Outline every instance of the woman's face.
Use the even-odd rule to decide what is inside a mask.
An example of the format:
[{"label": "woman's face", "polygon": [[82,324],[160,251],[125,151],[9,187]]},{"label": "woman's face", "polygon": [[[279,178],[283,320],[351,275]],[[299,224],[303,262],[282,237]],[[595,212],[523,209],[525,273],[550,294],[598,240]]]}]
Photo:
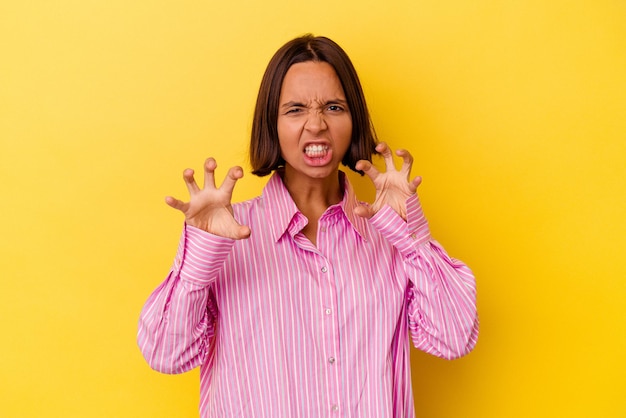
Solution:
[{"label": "woman's face", "polygon": [[309,61],[292,65],[283,80],[279,102],[277,125],[281,154],[286,163],[286,173],[298,173],[310,178],[325,178],[336,173],[339,165],[350,145],[352,132],[352,120],[343,89],[335,71],[331,65],[325,62]]}]

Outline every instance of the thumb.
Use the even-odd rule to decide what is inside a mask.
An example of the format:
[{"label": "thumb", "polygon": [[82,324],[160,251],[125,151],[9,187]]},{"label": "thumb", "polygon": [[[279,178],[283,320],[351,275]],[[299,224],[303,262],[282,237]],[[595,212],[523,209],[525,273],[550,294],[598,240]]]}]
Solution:
[{"label": "thumb", "polygon": [[354,208],[353,213],[358,216],[361,217],[365,218],[369,218],[373,216],[374,212],[370,205],[366,203],[360,203],[359,205]]},{"label": "thumb", "polygon": [[249,227],[245,225],[241,225],[236,232],[236,239],[245,239],[249,237],[251,233],[251,231]]},{"label": "thumb", "polygon": [[165,197],[165,201],[167,205],[184,213],[187,209],[188,207],[188,203],[183,202],[173,197],[169,196]]}]

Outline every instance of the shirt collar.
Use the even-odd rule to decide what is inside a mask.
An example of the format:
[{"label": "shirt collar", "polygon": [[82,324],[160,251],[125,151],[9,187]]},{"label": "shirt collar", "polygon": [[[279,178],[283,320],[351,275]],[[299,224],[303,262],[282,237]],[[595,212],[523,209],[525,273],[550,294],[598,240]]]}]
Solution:
[{"label": "shirt collar", "polygon": [[[265,207],[266,205],[269,226],[274,242],[277,242],[288,230],[299,232],[305,225],[305,218],[296,205],[285,186],[279,173],[275,172],[269,180],[263,190],[262,197]],[[364,239],[367,240],[367,220],[354,214],[353,210],[358,204],[354,191],[345,173],[339,171],[340,179],[344,185],[344,195],[342,201],[338,204],[346,218],[355,231]]]}]

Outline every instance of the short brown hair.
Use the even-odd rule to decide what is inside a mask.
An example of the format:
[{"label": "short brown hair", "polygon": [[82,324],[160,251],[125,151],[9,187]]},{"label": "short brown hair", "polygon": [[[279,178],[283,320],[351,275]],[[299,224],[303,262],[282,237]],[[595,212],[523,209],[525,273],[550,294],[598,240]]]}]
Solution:
[{"label": "short brown hair", "polygon": [[268,175],[285,163],[281,156],[277,128],[279,101],[283,80],[290,67],[294,64],[311,61],[328,63],[333,67],[343,87],[352,120],[352,135],[350,147],[341,162],[354,171],[360,172],[355,167],[357,160],[371,160],[371,156],[376,153],[377,138],[369,114],[360,82],[353,64],[343,49],[333,41],[325,37],[318,37],[308,34],[289,41],[276,52],[268,64],[261,83],[254,113],[249,154],[253,174],[260,176]]}]

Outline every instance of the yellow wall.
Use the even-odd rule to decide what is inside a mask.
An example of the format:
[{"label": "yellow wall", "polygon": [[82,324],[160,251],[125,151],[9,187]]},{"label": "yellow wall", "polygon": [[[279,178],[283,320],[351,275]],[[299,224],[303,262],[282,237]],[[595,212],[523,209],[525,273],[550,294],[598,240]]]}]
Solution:
[{"label": "yellow wall", "polygon": [[[144,300],[165,275],[175,252],[182,219],[162,202],[165,194],[186,195],[179,173],[187,166],[200,167],[205,156],[214,155],[222,167],[244,163],[253,103],[263,69],[273,52],[286,40],[308,31],[329,36],[345,47],[360,72],[379,135],[394,147],[407,147],[415,153],[415,174],[423,175],[422,198],[435,235],[451,253],[472,265],[478,278],[482,333],[475,353],[451,363],[415,352],[413,360],[417,410],[427,418],[576,417],[626,417],[625,379],[626,325],[626,221],[626,5],[622,0],[526,1],[323,1],[311,2],[257,1],[22,1],[0,0],[0,319],[0,417],[194,417],[198,398],[197,372],[182,376],[165,376],[149,370],[135,345],[136,321]],[[237,201],[256,195],[265,181],[248,174],[237,187]],[[362,196],[372,196],[366,183],[358,182]]]}]

